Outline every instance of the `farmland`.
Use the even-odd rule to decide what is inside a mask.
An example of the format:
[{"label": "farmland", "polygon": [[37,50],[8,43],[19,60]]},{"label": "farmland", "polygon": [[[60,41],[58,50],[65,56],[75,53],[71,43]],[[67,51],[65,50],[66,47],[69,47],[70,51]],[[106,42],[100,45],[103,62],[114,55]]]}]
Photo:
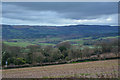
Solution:
[{"label": "farmland", "polygon": [[3,25],[2,34],[3,38],[3,42],[11,46],[15,46],[26,47],[26,46],[35,44],[36,45],[51,45],[55,46],[57,44],[61,42],[69,41],[71,44],[76,45],[83,45],[89,42],[91,42],[99,40],[115,38],[118,38],[118,27],[120,26],[116,26],[100,25],[78,25],[62,26],[33,26],[25,25],[21,26],[17,25]]},{"label": "farmland", "polygon": [[1,49],[2,47],[1,54],[0,67],[1,65],[0,73],[2,70],[2,76],[3,80],[6,79],[22,79],[27,80],[25,79],[35,80],[41,78],[47,79],[56,80],[56,78],[61,78],[58,80],[62,80],[65,78],[72,80],[78,80],[81,78],[85,78],[85,80],[91,78],[95,78],[95,80],[99,80],[98,78],[108,78],[108,80],[112,78],[116,78],[120,79],[119,75],[119,71],[118,69],[120,64],[118,62],[120,59],[120,36],[119,32],[120,26],[118,20],[118,2],[107,2],[103,3],[99,2],[99,3],[95,2],[91,3],[87,2],[68,2],[70,1],[60,2],[56,2],[2,2],[2,13],[3,13],[2,17],[1,30]]},{"label": "farmland", "polygon": [[54,46],[58,43],[55,43],[55,41],[58,42],[64,42],[68,41],[69,42],[73,45],[82,45],[86,42],[91,42],[101,40],[111,39],[115,39],[119,37],[120,36],[110,36],[108,37],[101,37],[96,39],[92,39],[92,37],[87,37],[75,39],[71,39],[63,40],[60,38],[47,38],[33,39],[10,39],[7,41],[2,41],[6,44],[12,46],[26,47],[26,46],[38,44],[39,45],[50,45]]},{"label": "farmland", "polygon": [[[17,25],[3,25],[3,32],[2,37],[3,35],[2,54],[2,60],[3,74],[3,78],[59,78],[74,77],[72,78],[91,77],[117,77],[117,73],[118,65],[117,61],[119,50],[118,44],[119,40],[118,29],[119,26],[96,25],[90,25],[58,26],[28,26],[26,25],[22,27]],[[108,58],[111,59],[115,58],[113,59],[115,60],[107,60]],[[16,68],[14,69],[8,69],[10,68]],[[27,67],[28,68],[23,68],[23,67]],[[91,61],[94,60],[94,62]],[[83,60],[84,62],[81,61]],[[100,60],[105,60],[103,61]],[[6,66],[7,63],[7,68]],[[59,64],[57,65],[54,64]],[[36,67],[33,66],[38,66]]]},{"label": "farmland", "polygon": [[24,68],[12,69],[7,69],[3,70],[3,78],[65,78],[76,77],[81,78],[85,77],[90,78],[90,77],[94,78],[98,78],[101,77],[99,78],[105,77],[110,78],[114,77],[112,78],[117,78],[118,76],[118,59],[114,59],[116,60],[112,60],[98,61],[89,62],[77,63],[68,64],[56,65],[47,66],[35,67]]}]

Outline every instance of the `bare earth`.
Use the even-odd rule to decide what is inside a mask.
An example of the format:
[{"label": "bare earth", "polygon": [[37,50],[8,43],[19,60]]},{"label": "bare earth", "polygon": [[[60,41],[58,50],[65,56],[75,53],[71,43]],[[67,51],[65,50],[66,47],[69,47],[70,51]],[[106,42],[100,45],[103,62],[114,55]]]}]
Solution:
[{"label": "bare earth", "polygon": [[100,75],[103,74],[107,76],[105,77],[108,77],[112,75],[113,77],[113,74],[115,78],[116,77],[118,76],[118,59],[114,60],[110,60],[100,61],[87,62],[79,63],[68,64],[56,65],[47,66],[37,67],[21,68],[15,69],[10,69],[2,70],[3,74],[2,72],[2,77],[5,78],[57,78],[72,77],[78,77],[82,76],[95,78],[99,76],[96,75]]}]

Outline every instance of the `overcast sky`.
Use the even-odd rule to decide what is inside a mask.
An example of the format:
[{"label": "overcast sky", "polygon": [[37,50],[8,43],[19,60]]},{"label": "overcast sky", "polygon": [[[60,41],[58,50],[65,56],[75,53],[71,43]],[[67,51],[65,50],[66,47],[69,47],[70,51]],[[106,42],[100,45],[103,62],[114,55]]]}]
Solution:
[{"label": "overcast sky", "polygon": [[28,25],[44,25],[55,26],[72,25],[77,25],[81,24],[90,25],[118,25],[118,3],[116,2],[68,2],[57,2],[59,3],[53,2],[3,2],[2,7],[3,11],[2,18],[3,24],[7,24]]}]

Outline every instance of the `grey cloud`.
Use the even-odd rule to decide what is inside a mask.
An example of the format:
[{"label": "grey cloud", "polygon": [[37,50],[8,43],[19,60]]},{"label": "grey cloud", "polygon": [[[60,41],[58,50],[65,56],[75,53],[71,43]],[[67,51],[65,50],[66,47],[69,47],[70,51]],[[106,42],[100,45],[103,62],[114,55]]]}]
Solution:
[{"label": "grey cloud", "polygon": [[118,3],[116,2],[71,2],[73,3],[69,2],[57,2],[59,3],[53,2],[21,2],[17,3],[19,2],[16,2],[12,3],[3,3],[3,6],[9,4],[21,7],[23,7],[28,10],[35,11],[55,11],[57,12],[66,14],[66,17],[75,18],[93,18],[89,16],[96,16],[103,15],[108,14],[106,15],[113,14],[117,13],[118,9]]},{"label": "grey cloud", "polygon": [[[105,19],[103,21],[107,20],[102,16],[106,16],[106,18],[108,18],[107,15],[111,16],[110,15],[117,14],[118,7],[117,3],[113,2],[84,2],[86,3],[81,2],[75,3],[77,2],[70,2],[72,3],[64,2],[65,3],[58,2],[60,3],[52,2],[45,2],[47,3],[41,2],[13,2],[8,3],[4,2],[2,6],[3,6],[3,21],[4,23],[13,24],[31,24],[48,24],[55,25],[55,24],[59,25],[66,24],[66,25],[71,24],[78,24],[83,23],[87,24],[94,23],[94,22],[95,20],[92,19],[96,19],[98,21],[97,19],[103,18]],[[117,19],[115,21],[115,16],[117,15],[115,15],[112,17],[114,20],[114,21],[110,23],[110,21],[107,23],[106,21],[106,24],[116,24],[115,22]],[[91,18],[93,21],[92,23],[90,20]],[[100,24],[105,24],[101,22]],[[95,22],[95,23],[96,25],[97,23]],[[86,21],[87,18],[87,23]],[[81,21],[82,20],[84,21]]]}]

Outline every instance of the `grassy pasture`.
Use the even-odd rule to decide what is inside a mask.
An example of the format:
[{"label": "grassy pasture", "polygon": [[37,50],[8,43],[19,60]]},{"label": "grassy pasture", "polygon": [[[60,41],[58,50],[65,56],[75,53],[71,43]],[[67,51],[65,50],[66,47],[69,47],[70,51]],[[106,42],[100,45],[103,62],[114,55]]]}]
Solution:
[{"label": "grassy pasture", "polygon": [[29,45],[33,45],[33,44],[25,42],[3,42],[8,45],[13,46],[25,47]]},{"label": "grassy pasture", "polygon": [[[84,42],[89,41],[90,38],[92,42],[93,41],[96,41],[102,39],[111,39],[120,37],[118,36],[111,36],[109,37],[104,37],[98,38],[93,40],[92,37],[87,37],[83,38],[73,39],[64,40],[61,38],[54,37],[50,38],[46,38],[34,39],[11,39],[16,41],[18,42],[12,42],[4,41],[4,43],[9,45],[12,46],[16,46],[25,47],[29,45],[39,44],[40,45],[51,45],[55,46],[56,44],[55,45],[54,41],[60,41],[60,42],[64,41],[68,41],[75,44],[71,44],[73,45],[79,45],[80,44],[81,46]],[[51,43],[48,43],[48,41],[51,42]],[[52,42],[53,42],[54,43],[52,43]]]}]

